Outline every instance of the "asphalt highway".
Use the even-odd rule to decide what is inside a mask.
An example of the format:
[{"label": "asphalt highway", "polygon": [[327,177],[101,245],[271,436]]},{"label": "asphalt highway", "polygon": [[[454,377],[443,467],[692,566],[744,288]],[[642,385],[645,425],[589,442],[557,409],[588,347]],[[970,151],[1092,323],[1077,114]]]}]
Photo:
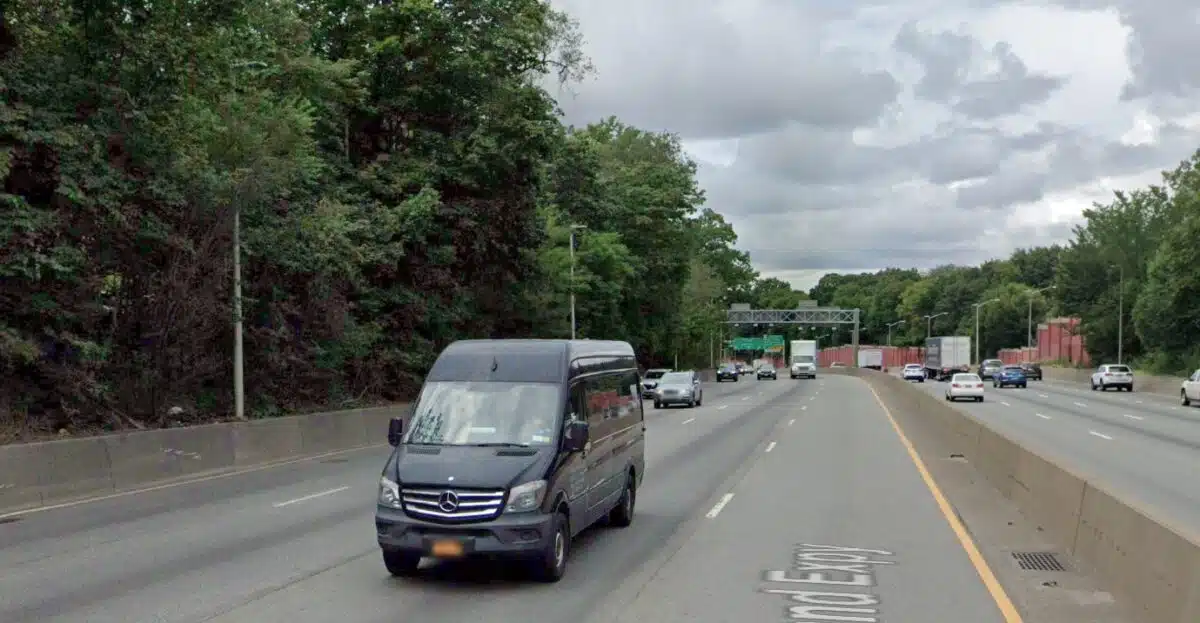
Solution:
[{"label": "asphalt highway", "polygon": [[[1194,534],[1200,534],[1200,488],[1195,480],[1200,461],[1200,409],[1179,406],[1161,397],[1135,393],[1091,391],[1085,383],[1078,387],[1059,383],[1030,381],[1027,389],[1013,388],[995,389],[985,380],[985,403],[959,402],[960,409],[1024,445],[1131,502],[1135,502],[1156,516]],[[946,384],[929,381],[917,385],[940,397],[945,393]]]},{"label": "asphalt highway", "polygon": [[[488,621],[577,621],[589,614],[601,619],[658,617],[676,621],[748,620],[755,614],[784,620],[788,607],[860,608],[819,613],[864,617],[867,608],[892,621],[954,621],[967,611],[980,623],[1002,620],[967,551],[942,513],[881,407],[861,380],[830,375],[820,379],[707,383],[704,407],[653,411],[647,402],[647,469],[633,525],[628,529],[592,528],[576,543],[566,578],[554,585],[534,584],[502,564],[467,563],[435,565],[414,578],[393,579],[383,570],[372,522],[378,476],[389,448],[385,446],[314,461],[0,519],[0,621],[118,623],[329,623]],[[795,583],[808,569],[826,584]],[[859,569],[857,577],[832,567]],[[858,598],[818,593],[857,593]]]}]

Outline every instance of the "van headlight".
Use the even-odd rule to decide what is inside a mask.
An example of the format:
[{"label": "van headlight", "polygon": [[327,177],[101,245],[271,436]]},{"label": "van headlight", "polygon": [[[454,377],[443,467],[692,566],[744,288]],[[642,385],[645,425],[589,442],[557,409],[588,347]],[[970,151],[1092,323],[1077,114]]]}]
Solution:
[{"label": "van headlight", "polygon": [[378,494],[378,503],[379,505],[397,509],[401,509],[401,498],[398,484],[386,477],[381,477]]},{"label": "van headlight", "polygon": [[514,487],[510,492],[508,502],[505,508],[504,513],[518,513],[534,511],[540,508],[545,494],[547,484],[545,480],[537,480]]}]

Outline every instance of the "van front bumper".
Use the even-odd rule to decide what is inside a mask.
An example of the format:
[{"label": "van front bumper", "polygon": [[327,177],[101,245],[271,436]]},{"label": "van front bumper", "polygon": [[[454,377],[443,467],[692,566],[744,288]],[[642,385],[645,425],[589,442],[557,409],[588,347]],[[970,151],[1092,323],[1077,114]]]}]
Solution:
[{"label": "van front bumper", "polygon": [[533,557],[547,550],[553,536],[553,516],[537,512],[501,516],[491,521],[462,524],[446,525],[411,518],[400,509],[378,506],[375,520],[378,543],[383,550],[417,554],[421,556],[431,556],[434,542],[450,540],[460,543],[465,557]]}]

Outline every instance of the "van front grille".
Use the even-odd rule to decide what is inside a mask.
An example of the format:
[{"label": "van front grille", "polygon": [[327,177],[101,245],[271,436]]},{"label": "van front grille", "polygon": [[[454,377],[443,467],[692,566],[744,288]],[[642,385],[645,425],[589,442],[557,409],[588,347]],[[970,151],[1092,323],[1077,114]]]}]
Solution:
[{"label": "van front grille", "polygon": [[486,520],[495,518],[502,510],[505,494],[505,490],[475,490],[418,486],[401,488],[401,498],[405,512],[412,517],[423,520],[443,523]]}]

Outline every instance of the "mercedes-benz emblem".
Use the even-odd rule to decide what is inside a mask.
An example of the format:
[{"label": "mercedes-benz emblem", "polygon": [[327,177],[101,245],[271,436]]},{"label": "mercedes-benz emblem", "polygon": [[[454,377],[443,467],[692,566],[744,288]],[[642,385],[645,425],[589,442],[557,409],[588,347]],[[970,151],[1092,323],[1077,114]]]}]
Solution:
[{"label": "mercedes-benz emblem", "polygon": [[439,496],[438,506],[440,510],[448,513],[453,512],[459,507],[459,500],[457,494],[452,491],[445,491]]}]

